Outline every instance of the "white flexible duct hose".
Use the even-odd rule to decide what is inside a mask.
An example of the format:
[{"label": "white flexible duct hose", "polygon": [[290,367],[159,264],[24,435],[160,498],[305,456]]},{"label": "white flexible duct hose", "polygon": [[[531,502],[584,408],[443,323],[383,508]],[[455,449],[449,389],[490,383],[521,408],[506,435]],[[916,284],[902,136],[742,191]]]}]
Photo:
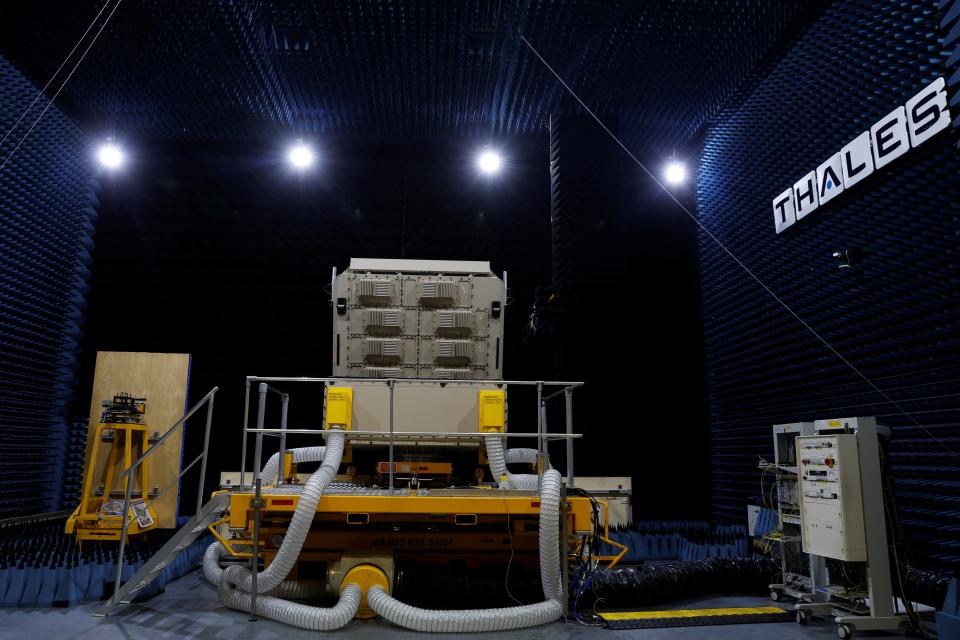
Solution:
[{"label": "white flexible duct hose", "polygon": [[531,464],[536,464],[538,455],[538,451],[536,449],[528,448],[514,448],[505,450],[504,459],[506,464],[522,463]]},{"label": "white flexible duct hose", "polygon": [[[283,580],[295,564],[314,518],[317,504],[322,493],[334,478],[339,467],[344,447],[344,433],[332,432],[328,435],[326,452],[321,466],[306,483],[285,537],[274,559],[264,572],[258,574],[257,594],[271,592],[275,589],[295,591],[295,598],[303,593],[285,585],[292,584]],[[258,595],[256,614],[303,629],[323,631],[339,629],[347,624],[357,613],[362,595],[359,586],[350,583],[342,590],[340,598],[335,606],[328,608],[310,606],[267,595]],[[252,606],[252,576],[249,569],[235,565],[221,571],[218,563],[220,551],[210,547],[204,557],[204,571],[208,579],[217,577],[219,571],[218,595],[222,603],[228,607],[249,612]]]},{"label": "white flexible duct hose", "polygon": [[370,608],[389,621],[402,627],[421,632],[451,633],[466,632],[473,633],[512,630],[541,625],[557,620],[562,615],[562,609],[558,601],[546,601],[536,604],[505,608],[470,610],[435,610],[418,608],[405,604],[386,594],[381,587],[375,586],[367,592],[367,602]]},{"label": "white flexible duct hose", "polygon": [[560,543],[560,499],[562,488],[562,480],[559,472],[551,469],[545,472],[542,477],[539,531],[539,553],[542,587],[546,601],[555,600],[559,603],[565,596],[561,570]]},{"label": "white flexible duct hose", "polygon": [[[349,623],[357,613],[361,599],[361,589],[355,584],[349,584],[344,588],[336,605],[329,608],[309,606],[269,596],[258,596],[256,613],[261,616],[300,628],[317,631],[327,631],[339,629]],[[224,580],[219,583],[218,593],[221,601],[224,605],[233,609],[249,612],[251,608],[251,595],[235,589],[231,586],[231,575],[239,566],[228,567]]]},{"label": "white flexible duct hose", "polygon": [[[288,452],[293,454],[293,463],[296,464],[306,462],[322,461],[325,453],[325,447],[321,446],[307,447],[287,449]],[[276,480],[279,471],[280,459],[280,455],[277,451],[268,460],[262,469],[261,474],[264,484],[273,484]]]},{"label": "white flexible duct hose", "polygon": [[[498,482],[505,475],[509,478],[509,482],[513,488],[525,490],[537,490],[539,486],[539,477],[535,474],[513,474],[507,468],[507,455],[504,451],[501,435],[486,435],[485,440],[487,455],[493,479]],[[515,449],[510,451],[528,452],[532,451],[536,460],[537,451],[533,449]],[[521,457],[529,455],[525,453],[521,453],[516,456]]]},{"label": "white flexible duct hose", "polygon": [[537,474],[509,474],[511,488],[522,490],[535,491],[539,489],[539,480]]},{"label": "white flexible duct hose", "polygon": [[[315,517],[317,504],[326,487],[332,482],[339,468],[344,448],[344,432],[331,430],[328,434],[326,452],[321,466],[304,485],[299,501],[283,541],[270,565],[257,575],[257,593],[266,593],[279,585],[290,572],[297,560]],[[249,569],[235,565],[225,572],[222,578],[248,593],[252,590],[252,575]]]},{"label": "white flexible duct hose", "polygon": [[[322,581],[313,580],[309,581],[284,581],[268,593],[268,595],[286,599],[299,600],[318,599],[326,593],[325,585]],[[213,585],[219,585],[223,576],[224,571],[220,565],[220,558],[227,554],[227,550],[218,540],[207,547],[204,554],[202,568],[205,579]]]},{"label": "white flexible duct hose", "polygon": [[559,515],[561,480],[559,472],[550,470],[544,473],[541,492],[539,545],[541,577],[545,601],[537,604],[495,609],[465,610],[431,610],[409,606],[388,595],[381,587],[373,586],[367,593],[367,604],[376,613],[393,623],[406,628],[422,632],[485,632],[517,629],[544,624],[555,620],[562,615],[563,588],[561,574],[559,550],[560,522]]}]

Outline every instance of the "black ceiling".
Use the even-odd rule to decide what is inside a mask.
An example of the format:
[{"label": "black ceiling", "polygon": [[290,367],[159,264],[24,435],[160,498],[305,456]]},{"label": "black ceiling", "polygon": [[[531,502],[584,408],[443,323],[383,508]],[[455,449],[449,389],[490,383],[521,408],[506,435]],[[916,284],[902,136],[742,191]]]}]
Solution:
[{"label": "black ceiling", "polygon": [[[302,135],[340,133],[380,138],[461,135],[497,138],[543,132],[550,112],[576,108],[563,89],[518,38],[522,33],[593,109],[618,114],[622,135],[640,151],[680,144],[700,132],[706,121],[786,31],[799,25],[812,2],[769,0],[591,0],[486,0],[418,2],[395,0],[268,1],[264,0],[121,0],[121,5],[59,99],[97,133],[219,140],[250,140],[288,131]],[[105,0],[35,0],[4,5],[0,29],[0,50],[43,86],[102,6]],[[110,0],[100,20],[109,14],[117,0]]]}]

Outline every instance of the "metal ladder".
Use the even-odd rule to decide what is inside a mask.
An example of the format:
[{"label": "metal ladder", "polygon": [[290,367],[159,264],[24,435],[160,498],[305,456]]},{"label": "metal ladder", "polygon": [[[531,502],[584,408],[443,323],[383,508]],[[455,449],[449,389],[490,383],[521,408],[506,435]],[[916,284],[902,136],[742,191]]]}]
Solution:
[{"label": "metal ladder", "polygon": [[223,493],[215,496],[208,502],[179,530],[175,533],[165,545],[146,562],[131,578],[121,585],[117,584],[114,594],[94,616],[105,616],[118,604],[129,604],[136,594],[151,583],[176,557],[202,535],[209,525],[217,521],[230,504],[230,493]]}]

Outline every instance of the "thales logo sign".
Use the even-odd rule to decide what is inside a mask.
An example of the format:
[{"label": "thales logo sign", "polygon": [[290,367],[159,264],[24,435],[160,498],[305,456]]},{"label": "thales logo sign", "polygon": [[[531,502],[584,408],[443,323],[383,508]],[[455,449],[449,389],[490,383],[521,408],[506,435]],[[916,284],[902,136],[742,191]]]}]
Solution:
[{"label": "thales logo sign", "polygon": [[949,126],[950,122],[944,78],[938,78],[916,95],[855,138],[817,168],[806,175],[772,201],[776,233],[780,233],[873,173]]}]

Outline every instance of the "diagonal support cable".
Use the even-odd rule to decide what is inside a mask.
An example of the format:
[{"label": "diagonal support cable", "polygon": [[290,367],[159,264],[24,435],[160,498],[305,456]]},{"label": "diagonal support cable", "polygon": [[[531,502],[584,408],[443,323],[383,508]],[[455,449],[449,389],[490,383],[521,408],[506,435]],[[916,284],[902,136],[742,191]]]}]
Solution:
[{"label": "diagonal support cable", "polygon": [[46,105],[34,122],[0,166],[0,171],[4,168],[10,160],[17,152],[43,117],[49,108],[72,77],[103,31],[109,23],[114,14],[124,0],[118,0],[104,22],[96,33],[91,41],[56,92]]},{"label": "diagonal support cable", "polygon": [[0,146],[2,146],[31,110],[57,77],[96,23],[106,8],[110,4],[110,0],[108,0],[103,6],[77,42],[67,55],[60,65],[24,112],[10,128],[0,141]]}]

